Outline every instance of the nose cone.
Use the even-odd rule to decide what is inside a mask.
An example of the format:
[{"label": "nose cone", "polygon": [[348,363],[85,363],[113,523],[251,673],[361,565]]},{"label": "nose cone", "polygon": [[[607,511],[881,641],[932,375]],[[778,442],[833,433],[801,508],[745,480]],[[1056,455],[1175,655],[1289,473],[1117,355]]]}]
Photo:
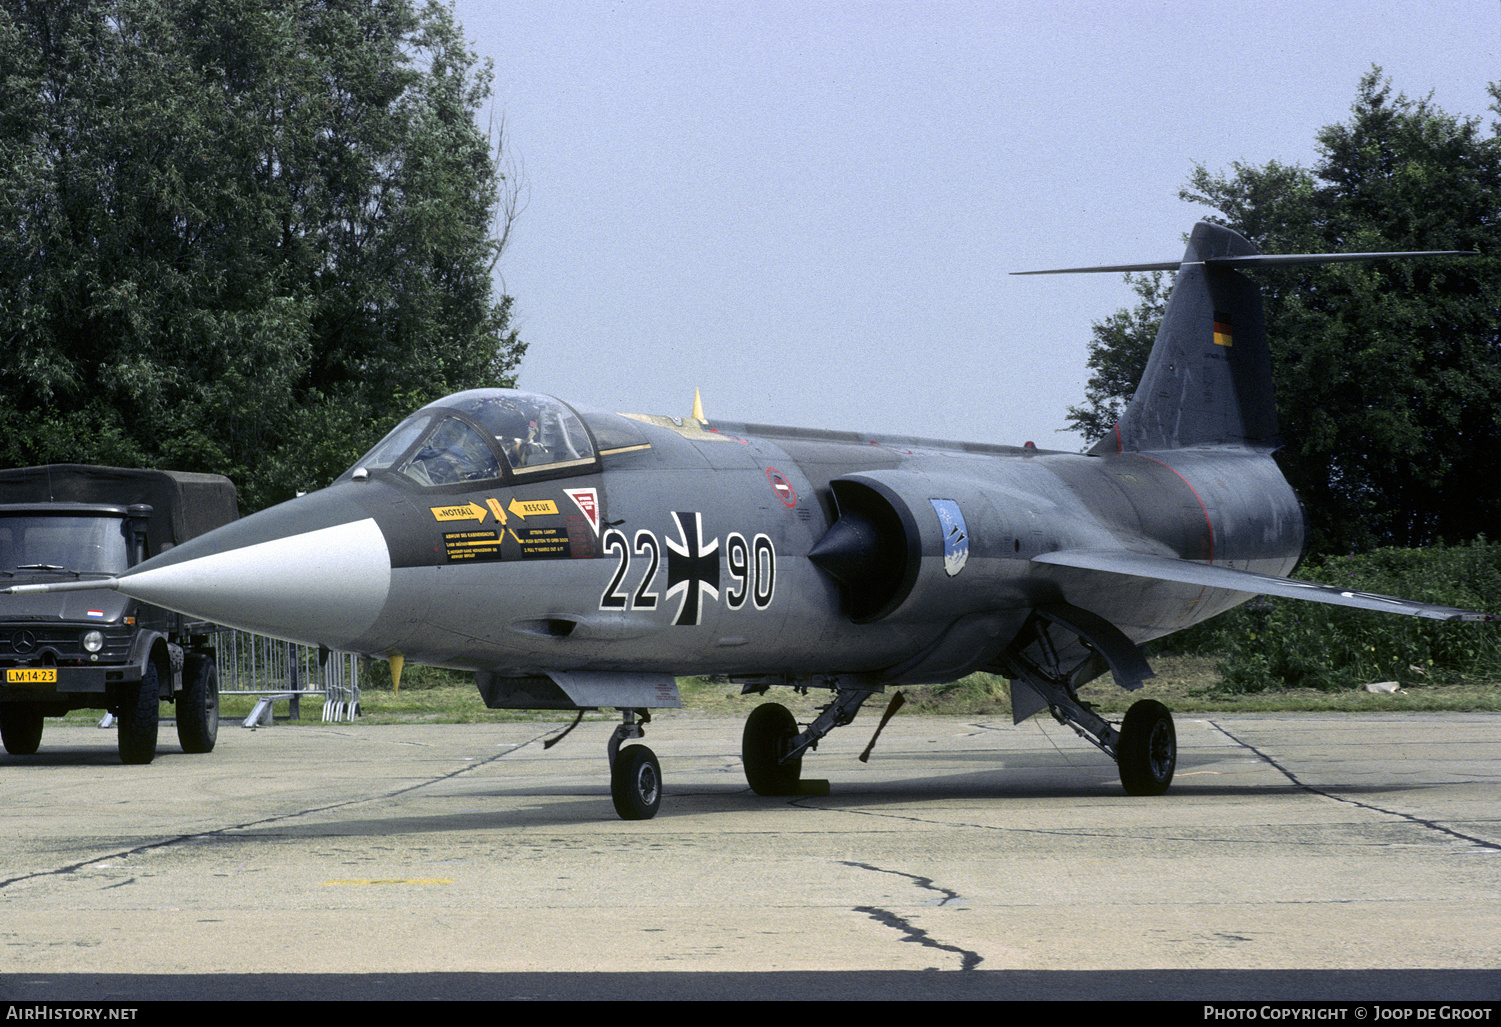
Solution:
[{"label": "nose cone", "polygon": [[384,536],[373,517],[334,490],[305,496],[216,529],[145,562],[120,577],[118,589],[142,601],[222,625],[307,644],[341,648],[373,626],[390,594],[391,562]]}]

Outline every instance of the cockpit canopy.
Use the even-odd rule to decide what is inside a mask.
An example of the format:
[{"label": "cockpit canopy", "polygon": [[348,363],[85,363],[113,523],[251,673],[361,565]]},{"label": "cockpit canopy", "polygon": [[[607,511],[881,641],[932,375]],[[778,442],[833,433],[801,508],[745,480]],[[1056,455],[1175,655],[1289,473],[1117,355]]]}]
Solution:
[{"label": "cockpit canopy", "polygon": [[598,470],[599,458],[589,434],[576,412],[561,401],[542,395],[511,390],[485,389],[457,393],[424,407],[409,416],[342,477],[360,479],[380,471],[392,471],[421,486],[440,486],[507,478],[547,477]]}]

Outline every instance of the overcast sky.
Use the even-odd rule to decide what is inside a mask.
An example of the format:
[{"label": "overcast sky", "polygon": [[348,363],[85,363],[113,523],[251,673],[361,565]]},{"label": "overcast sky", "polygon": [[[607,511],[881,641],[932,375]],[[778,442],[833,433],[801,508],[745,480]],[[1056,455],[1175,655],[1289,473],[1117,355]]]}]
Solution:
[{"label": "overcast sky", "polygon": [[634,0],[458,0],[455,9],[475,50],[495,63],[494,100],[528,184],[528,203],[498,270],[528,349],[520,386],[605,410],[687,415],[697,386],[711,418],[1077,449],[1083,441],[1063,431],[1065,407],[1082,402],[1090,324],[1135,301],[1119,275],[1009,278],[1007,271],[1172,259],[1204,209],[1176,198],[1196,163],[1227,172],[1233,163],[1315,163],[1317,129],[1347,118],[1361,76],[1378,63],[1399,91],[1491,124],[1487,83],[1501,79],[1501,0],[1219,0],[879,2]]}]

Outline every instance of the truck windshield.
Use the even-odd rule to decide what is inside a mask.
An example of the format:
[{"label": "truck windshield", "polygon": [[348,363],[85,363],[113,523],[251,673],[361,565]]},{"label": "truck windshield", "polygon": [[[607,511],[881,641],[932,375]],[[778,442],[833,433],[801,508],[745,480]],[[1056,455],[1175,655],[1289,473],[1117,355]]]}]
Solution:
[{"label": "truck windshield", "polygon": [[0,516],[0,571],[61,570],[85,574],[116,574],[128,569],[128,548],[124,520],[114,517],[66,515],[27,515]]}]

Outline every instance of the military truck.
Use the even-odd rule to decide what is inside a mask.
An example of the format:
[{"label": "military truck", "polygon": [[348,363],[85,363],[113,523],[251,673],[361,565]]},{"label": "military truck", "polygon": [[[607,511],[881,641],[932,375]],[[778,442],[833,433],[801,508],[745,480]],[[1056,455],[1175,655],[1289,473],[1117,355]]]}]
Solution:
[{"label": "military truck", "polygon": [[[174,702],[178,737],[185,753],[207,753],[215,746],[218,724],[218,689],[211,625],[130,599],[111,589],[0,597],[0,740],[11,755],[31,755],[39,748],[45,718],[80,709],[106,709],[116,717],[119,755],[126,764],[146,764],[156,757],[160,702]],[[235,486],[220,475],[68,464],[0,470],[0,580],[9,585],[108,578],[173,546],[237,518]]]}]

